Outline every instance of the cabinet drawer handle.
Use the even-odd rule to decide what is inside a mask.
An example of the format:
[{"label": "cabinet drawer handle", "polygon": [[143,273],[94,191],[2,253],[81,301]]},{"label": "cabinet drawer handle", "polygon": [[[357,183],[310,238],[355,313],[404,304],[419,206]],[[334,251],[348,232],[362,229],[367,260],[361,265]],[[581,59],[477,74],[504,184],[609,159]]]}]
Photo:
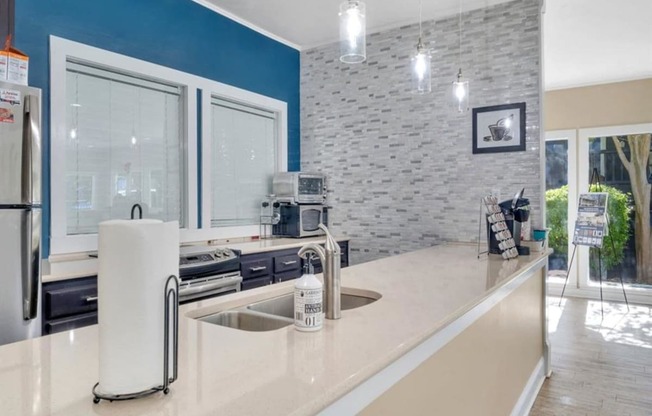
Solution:
[{"label": "cabinet drawer handle", "polygon": [[256,267],[250,267],[250,271],[255,272],[266,270],[268,268],[265,266],[258,266]]},{"label": "cabinet drawer handle", "polygon": [[283,265],[287,266],[289,265],[296,264],[297,262],[296,260],[292,260],[290,261],[285,261],[284,260]]},{"label": "cabinet drawer handle", "polygon": [[98,300],[98,296],[87,296],[85,299],[85,301],[90,303],[91,302],[97,301]]}]

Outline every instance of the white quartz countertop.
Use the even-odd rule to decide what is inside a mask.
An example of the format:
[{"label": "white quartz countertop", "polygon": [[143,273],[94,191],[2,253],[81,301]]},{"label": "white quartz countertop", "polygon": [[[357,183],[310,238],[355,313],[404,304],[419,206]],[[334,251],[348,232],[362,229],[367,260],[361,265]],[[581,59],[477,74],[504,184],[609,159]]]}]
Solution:
[{"label": "white quartz countertop", "polygon": [[[98,266],[98,262],[97,258],[91,258],[87,255],[82,254],[71,256],[63,256],[59,259],[55,261],[49,261],[46,270],[42,276],[42,282],[50,282],[84,277],[97,275]],[[293,238],[282,238],[262,239],[243,242],[228,242],[211,245],[211,247],[220,248],[228,248],[240,250],[243,255],[266,252],[291,248],[298,248],[310,242],[322,243],[326,240],[324,236],[319,237],[303,238],[299,239]],[[351,240],[346,237],[337,237],[336,240],[340,242]]]},{"label": "white quartz countertop", "polygon": [[476,259],[476,245],[447,244],[342,269],[342,286],[380,292],[383,297],[370,305],[342,312],[342,319],[335,321],[326,320],[323,330],[315,333],[300,333],[291,326],[268,332],[246,332],[205,323],[192,318],[287,293],[292,290],[292,281],[186,305],[180,308],[179,379],[171,385],[171,392],[133,401],[92,404],[91,389],[98,380],[98,325],[0,347],[0,415],[113,415],[163,415],[167,416],[222,415],[306,415],[315,414],[455,320],[517,276],[534,267],[541,267],[548,253],[535,253],[508,262],[496,257]]}]

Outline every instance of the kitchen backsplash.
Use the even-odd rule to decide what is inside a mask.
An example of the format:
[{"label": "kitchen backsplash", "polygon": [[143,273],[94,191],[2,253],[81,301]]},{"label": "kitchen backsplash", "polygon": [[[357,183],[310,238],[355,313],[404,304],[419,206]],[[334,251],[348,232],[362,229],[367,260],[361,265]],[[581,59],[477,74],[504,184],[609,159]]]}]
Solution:
[{"label": "kitchen backsplash", "polygon": [[429,246],[446,241],[477,241],[480,197],[498,188],[504,200],[525,186],[525,196],[531,199],[534,224],[540,221],[540,75],[539,0],[523,0],[463,13],[461,55],[463,72],[471,79],[471,108],[526,101],[527,148],[525,152],[472,155],[471,111],[460,115],[452,109],[448,99],[449,89],[459,67],[458,48],[458,16],[423,23],[423,40],[432,51],[432,94],[412,95],[409,62],[418,38],[418,24],[367,35],[367,61],[359,66],[339,63],[339,45],[335,43],[301,52],[301,169],[307,171],[320,171],[328,175],[332,209],[329,220],[334,233],[351,237],[352,262],[358,263]]}]

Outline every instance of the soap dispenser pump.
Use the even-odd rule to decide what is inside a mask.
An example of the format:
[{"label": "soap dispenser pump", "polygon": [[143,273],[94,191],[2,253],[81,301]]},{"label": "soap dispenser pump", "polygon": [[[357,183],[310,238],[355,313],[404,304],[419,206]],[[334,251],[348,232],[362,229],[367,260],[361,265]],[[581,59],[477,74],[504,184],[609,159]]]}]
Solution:
[{"label": "soap dispenser pump", "polygon": [[314,268],[312,264],[313,254],[307,256],[303,275],[295,281],[294,290],[294,304],[295,326],[297,330],[306,332],[317,331],[321,329],[323,325],[323,283],[314,275]]}]

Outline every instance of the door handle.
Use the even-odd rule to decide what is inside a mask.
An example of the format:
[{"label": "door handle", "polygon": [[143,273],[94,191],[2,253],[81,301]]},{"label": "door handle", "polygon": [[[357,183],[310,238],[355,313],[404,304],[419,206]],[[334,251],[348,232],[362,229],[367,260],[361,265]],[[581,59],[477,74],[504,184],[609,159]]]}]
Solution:
[{"label": "door handle", "polygon": [[98,296],[87,296],[85,299],[86,302],[91,303],[89,302],[94,302],[98,300]]},{"label": "door handle", "polygon": [[289,265],[296,264],[297,262],[296,260],[292,260],[290,261],[285,261],[284,260],[283,265],[287,266]]},{"label": "door handle", "polygon": [[24,103],[24,120],[22,150],[21,179],[21,198],[23,203],[32,203],[36,204],[41,202],[41,178],[40,173],[41,167],[40,122],[40,109],[38,101],[35,96],[30,95],[26,95]]},{"label": "door handle", "polygon": [[26,209],[23,213],[21,223],[22,235],[21,240],[22,250],[21,248],[22,272],[23,298],[23,320],[31,320],[36,318],[38,313],[38,297],[40,282],[40,220],[41,222],[40,212],[30,209]]},{"label": "door handle", "polygon": [[250,271],[255,272],[266,270],[268,268],[265,266],[258,266],[256,267],[250,267]]}]

